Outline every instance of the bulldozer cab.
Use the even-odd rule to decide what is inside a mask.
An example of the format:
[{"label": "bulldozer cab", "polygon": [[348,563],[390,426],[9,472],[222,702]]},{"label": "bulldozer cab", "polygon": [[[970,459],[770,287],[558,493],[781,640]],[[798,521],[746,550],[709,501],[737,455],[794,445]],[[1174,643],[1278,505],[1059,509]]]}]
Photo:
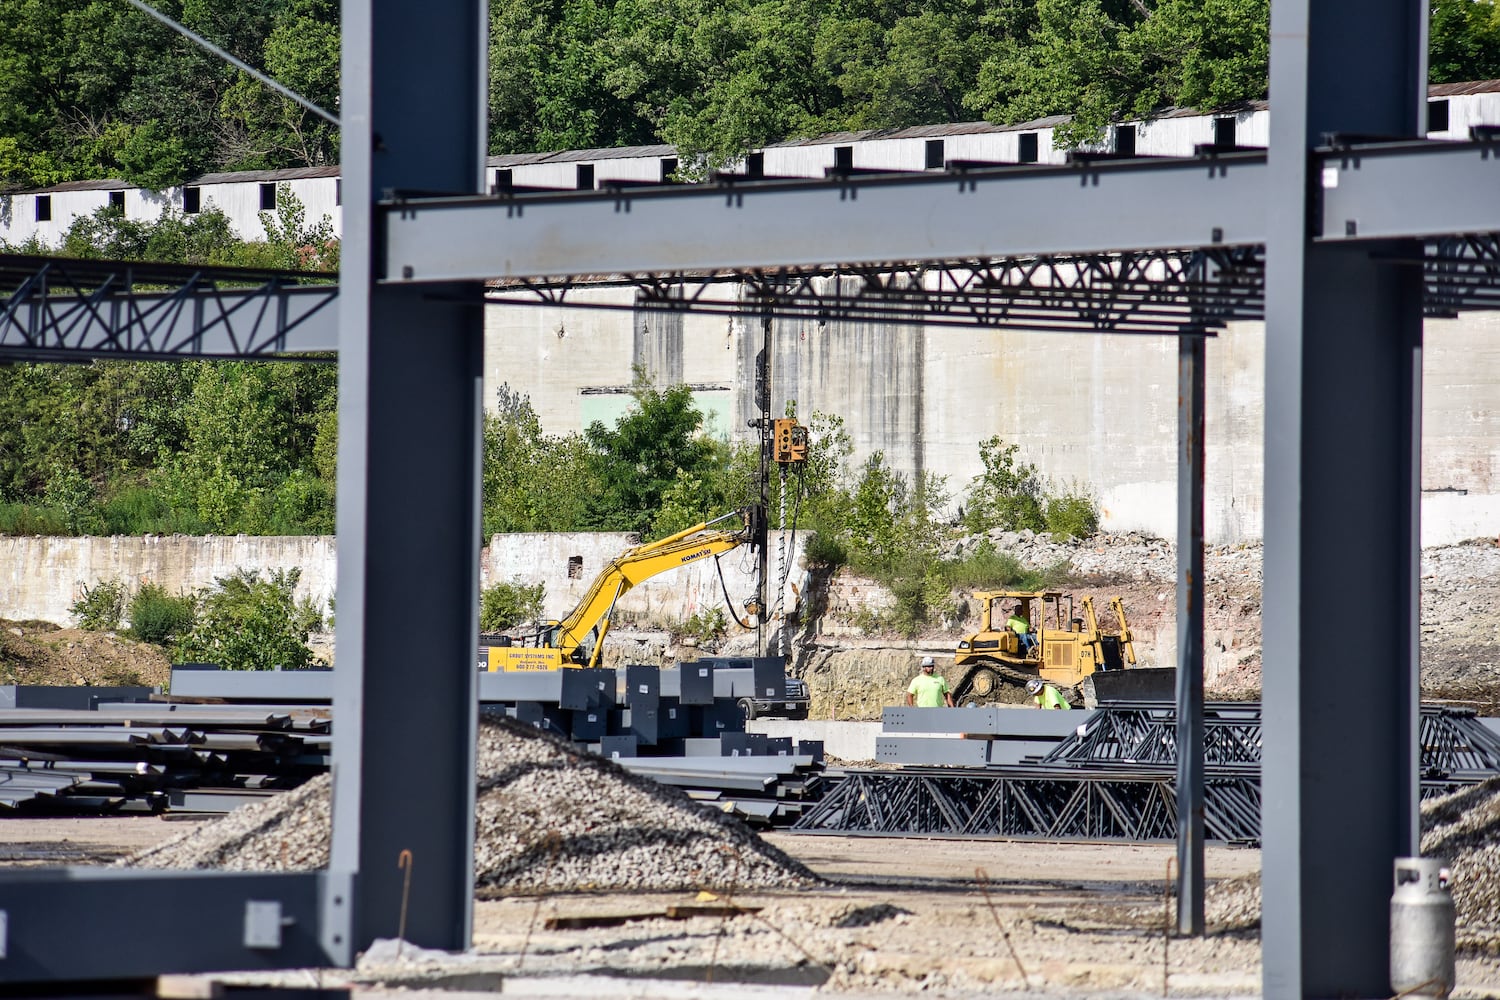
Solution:
[{"label": "bulldozer cab", "polygon": [[998,695],[1004,686],[1024,685],[1028,679],[1039,678],[1067,691],[1097,671],[1123,669],[1136,662],[1120,599],[1110,601],[1118,623],[1118,632],[1104,632],[1100,627],[1091,597],[1076,603],[1072,594],[1056,591],[998,591],[973,594],[980,605],[980,631],[962,638],[955,652],[955,665],[966,671],[955,691],[956,700],[971,696],[983,699]]}]

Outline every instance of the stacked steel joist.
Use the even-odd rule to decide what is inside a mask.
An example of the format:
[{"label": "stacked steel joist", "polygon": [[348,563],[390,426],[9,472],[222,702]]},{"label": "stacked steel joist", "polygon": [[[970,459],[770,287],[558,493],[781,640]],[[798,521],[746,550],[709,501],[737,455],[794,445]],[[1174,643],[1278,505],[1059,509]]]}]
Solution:
[{"label": "stacked steel joist", "polygon": [[[849,771],[793,828],[800,832],[1151,840],[1170,840],[1176,837],[1175,778],[1176,706],[1159,703],[1117,703],[1089,714],[981,709],[887,710],[887,729],[965,734],[953,740],[881,737],[881,758],[906,765],[895,771]],[[1262,740],[1259,703],[1212,703],[1205,708],[1205,827],[1209,840],[1258,843],[1260,832],[1260,768]],[[1500,736],[1470,710],[1423,705],[1420,728],[1422,795],[1440,794],[1500,774]],[[1036,730],[1054,724],[1072,729],[1039,755],[1010,763],[996,744],[1041,743]],[[943,761],[959,767],[933,767]]]},{"label": "stacked steel joist", "polygon": [[155,812],[164,810],[220,812],[300,783],[328,766],[329,721],[327,708],[175,703],[145,700],[160,696],[156,689],[54,688],[14,687],[0,701],[13,707],[0,708],[0,806],[21,811],[74,812]]}]

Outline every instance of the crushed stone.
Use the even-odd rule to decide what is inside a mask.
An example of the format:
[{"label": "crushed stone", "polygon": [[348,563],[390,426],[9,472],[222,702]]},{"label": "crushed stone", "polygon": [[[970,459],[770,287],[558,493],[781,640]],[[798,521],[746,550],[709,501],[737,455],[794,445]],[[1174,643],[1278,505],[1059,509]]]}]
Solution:
[{"label": "crushed stone", "polygon": [[[506,719],[481,720],[477,757],[475,879],[478,896],[628,889],[647,891],[792,888],[817,884],[820,880],[798,862],[754,834],[744,823],[597,756],[581,753],[560,739]],[[331,779],[325,774],[292,791],[236,811],[118,862],[131,867],[274,871],[320,869],[328,864],[331,823]]]},{"label": "crushed stone", "polygon": [[[1456,914],[1457,945],[1462,952],[1500,955],[1500,778],[1491,778],[1483,783],[1423,802],[1421,849],[1424,857],[1440,858],[1448,862]],[[1259,875],[1252,875],[1216,882],[1205,893],[1205,921],[1211,931],[1243,931],[1260,927],[1262,899]]]}]

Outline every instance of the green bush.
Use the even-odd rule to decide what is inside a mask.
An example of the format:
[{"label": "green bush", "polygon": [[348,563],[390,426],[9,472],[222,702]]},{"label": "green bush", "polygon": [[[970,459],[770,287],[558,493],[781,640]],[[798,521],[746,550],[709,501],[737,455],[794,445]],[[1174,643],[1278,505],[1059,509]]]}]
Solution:
[{"label": "green bush", "polygon": [[191,595],[171,595],[161,585],[146,583],[131,598],[129,607],[130,633],[134,638],[163,647],[169,647],[191,631],[195,617],[196,599]]},{"label": "green bush", "polygon": [[228,670],[258,670],[305,667],[312,662],[312,652],[306,645],[309,632],[322,625],[322,614],[311,601],[297,602],[294,595],[301,569],[275,570],[263,581],[259,572],[240,569],[230,576],[217,578],[215,588],[199,596],[195,624],[177,646],[177,656],[182,661],[215,663]]},{"label": "green bush", "polygon": [[683,625],[684,634],[695,636],[702,644],[721,638],[727,631],[727,620],[722,609],[715,607],[694,613]]},{"label": "green bush", "polygon": [[1049,499],[1046,506],[1046,518],[1047,530],[1055,536],[1078,538],[1088,538],[1097,532],[1099,521],[1098,504],[1090,497],[1075,490]]},{"label": "green bush", "polygon": [[848,563],[849,559],[848,551],[833,531],[819,531],[808,535],[803,550],[811,564],[823,565],[835,569]]},{"label": "green bush", "polygon": [[509,582],[500,582],[482,590],[480,606],[480,626],[482,631],[499,631],[538,620],[541,616],[546,585],[540,583],[529,585],[517,580]]},{"label": "green bush", "polygon": [[91,631],[109,631],[118,629],[124,612],[126,593],[126,586],[119,580],[100,580],[92,588],[84,584],[81,596],[71,604],[70,611],[79,619],[79,628]]},{"label": "green bush", "polygon": [[1013,555],[997,551],[987,538],[971,553],[959,559],[942,561],[939,568],[942,577],[949,587],[958,590],[1036,589],[1040,582],[1038,573],[1025,569]]},{"label": "green bush", "polygon": [[54,536],[67,534],[66,518],[59,512],[47,508],[25,503],[0,503],[0,534],[15,536],[37,535]]},{"label": "green bush", "polygon": [[965,525],[971,532],[980,533],[996,528],[1015,531],[1025,529],[1040,531],[1045,528],[1044,507],[1046,499],[1041,479],[1035,465],[1018,461],[1019,445],[1006,444],[996,435],[979,444],[984,471],[972,481],[966,497],[964,517]]}]

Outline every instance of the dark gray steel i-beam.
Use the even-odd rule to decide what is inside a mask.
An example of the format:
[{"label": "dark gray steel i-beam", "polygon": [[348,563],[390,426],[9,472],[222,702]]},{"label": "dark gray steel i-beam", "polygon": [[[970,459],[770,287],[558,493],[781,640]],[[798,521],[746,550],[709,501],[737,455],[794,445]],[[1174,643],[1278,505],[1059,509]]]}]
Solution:
[{"label": "dark gray steel i-beam", "polygon": [[387,250],[383,282],[406,282],[929,260],[956,260],[1065,252],[1174,249],[1258,244],[1264,241],[1265,154],[1253,152],[1198,159],[1166,159],[987,169],[959,174],[893,174],[831,180],[664,187],[505,198],[411,199],[385,205],[379,215]]},{"label": "dark gray steel i-beam", "polygon": [[[356,949],[399,932],[418,946],[467,949],[471,937],[476,714],[477,605],[479,532],[478,465],[482,375],[482,288],[474,284],[391,289],[372,280],[382,261],[373,227],[379,193],[389,188],[472,194],[482,189],[486,102],[484,4],[478,0],[430,0],[418,11],[403,0],[345,0],[342,16],[343,242],[340,284],[338,523],[338,669],[335,673],[334,712],[340,720],[334,760],[334,819],[331,870],[357,872],[352,937]],[[397,725],[437,734],[419,760],[390,735]]]},{"label": "dark gray steel i-beam", "polygon": [[[1271,17],[1271,137],[1269,158],[1265,407],[1264,714],[1263,994],[1270,998],[1387,996],[1391,859],[1416,852],[1416,615],[1421,287],[1419,270],[1388,260],[1418,249],[1382,242],[1334,245],[1312,242],[1310,201],[1322,180],[1309,174],[1324,132],[1417,138],[1425,128],[1425,8],[1419,0],[1275,0]],[[1380,640],[1358,649],[1359,684],[1347,684],[1350,649],[1322,619],[1327,602],[1350,579],[1360,580],[1369,605],[1387,610]]]},{"label": "dark gray steel i-beam", "polygon": [[1204,517],[1205,393],[1206,344],[1202,337],[1181,337],[1178,342],[1178,452],[1177,597],[1176,774],[1178,897],[1177,929],[1180,934],[1194,936],[1204,933],[1204,806],[1205,792],[1204,761],[1203,596],[1205,587],[1203,545]]}]

